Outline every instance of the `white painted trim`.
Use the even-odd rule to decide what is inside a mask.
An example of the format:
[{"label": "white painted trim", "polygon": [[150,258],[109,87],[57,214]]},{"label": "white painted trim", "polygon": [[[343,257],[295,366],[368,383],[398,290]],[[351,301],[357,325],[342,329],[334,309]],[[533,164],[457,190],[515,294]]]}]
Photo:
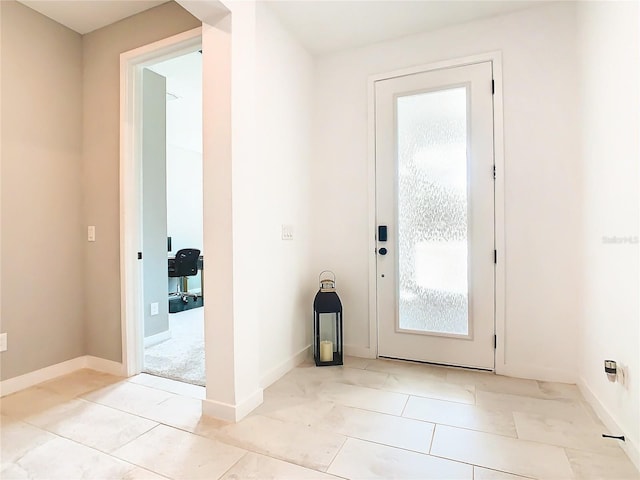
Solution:
[{"label": "white painted trim", "polygon": [[119,363],[91,356],[81,356],[15,377],[0,382],[0,398],[8,395],[59,377],[86,368],[101,372],[118,376],[122,376],[123,372],[123,365]]},{"label": "white painted trim", "polygon": [[610,412],[587,385],[583,377],[578,378],[578,386],[583,396],[593,409],[597,415],[612,435],[625,435],[625,442],[617,442],[639,471],[640,469],[640,446],[632,441],[628,434],[615,420],[613,416]]},{"label": "white painted trim", "polygon": [[[376,230],[377,226],[376,221],[376,162],[375,139],[375,86],[374,81],[370,78],[367,85],[368,91],[368,169],[367,173],[368,177],[369,233],[368,249],[369,255],[368,269],[369,279],[369,299],[368,303],[369,325],[369,346],[366,358],[376,358],[378,353],[377,274]],[[349,354],[345,345],[345,352],[348,356]],[[355,354],[352,356],[361,356]]]},{"label": "white painted trim", "polygon": [[142,303],[140,300],[142,288],[142,276],[137,254],[142,249],[140,220],[141,216],[140,171],[140,147],[138,139],[140,135],[139,106],[141,100],[139,74],[144,66],[195,51],[201,47],[202,39],[202,27],[185,32],[120,54],[120,222],[121,317],[122,343],[122,358],[125,371],[128,376],[134,375],[141,372],[143,363]]},{"label": "white painted trim", "polygon": [[73,372],[80,369],[84,368],[85,364],[85,357],[78,357],[73,359],[69,360],[53,365],[9,379],[0,382],[0,396],[5,396],[47,381]]},{"label": "white painted trim", "polygon": [[577,380],[574,372],[570,371],[536,366],[531,364],[521,365],[514,365],[510,364],[503,367],[502,372],[496,372],[497,374],[512,377],[528,379],[551,382],[558,382],[562,383],[575,384]]},{"label": "white painted trim", "polygon": [[93,356],[88,355],[84,357],[85,361],[85,364],[83,368],[87,368],[96,371],[116,376],[126,377],[126,373],[123,364],[113,361]]},{"label": "white painted trim", "polygon": [[[413,66],[388,72],[368,76],[369,85],[372,86],[377,81],[431,71],[480,63],[491,61],[501,61],[501,51],[493,51],[485,53],[469,56]],[[373,87],[370,92],[373,93]]]},{"label": "white painted trim", "polygon": [[494,363],[496,373],[503,374],[506,364],[506,238],[505,191],[504,118],[502,58],[501,52],[492,52],[493,77],[495,82],[494,103],[494,162],[496,170],[496,176],[494,184],[494,228],[495,248],[497,252],[497,262],[495,268],[495,334],[497,338],[497,344]]},{"label": "white painted trim", "polygon": [[239,422],[263,402],[263,389],[259,388],[245,400],[235,405],[229,404],[207,399],[202,399],[202,414],[230,422]]},{"label": "white painted trim", "polygon": [[160,332],[156,334],[146,337],[144,337],[144,348],[147,348],[156,345],[165,341],[172,337],[171,330],[165,330],[167,331]]},{"label": "white painted trim", "polygon": [[495,271],[495,333],[498,339],[494,362],[495,372],[507,376],[505,356],[506,320],[506,254],[505,224],[504,145],[504,127],[502,77],[502,51],[493,51],[486,53],[406,68],[369,76],[368,81],[368,174],[369,226],[370,232],[368,248],[370,253],[369,262],[369,358],[377,357],[378,347],[377,291],[376,286],[377,279],[375,245],[376,215],[375,178],[375,82],[382,80],[424,72],[491,61],[493,68],[493,77],[495,81],[494,106],[494,160],[496,171],[494,206],[495,210],[495,245],[498,255]]},{"label": "white painted trim", "polygon": [[350,345],[344,345],[344,355],[349,356],[363,358],[377,358],[377,348],[373,349],[366,347]]},{"label": "white painted trim", "polygon": [[268,387],[284,376],[284,375],[303,362],[312,355],[311,345],[308,345],[290,358],[276,367],[263,374],[260,380],[260,387],[264,389]]}]

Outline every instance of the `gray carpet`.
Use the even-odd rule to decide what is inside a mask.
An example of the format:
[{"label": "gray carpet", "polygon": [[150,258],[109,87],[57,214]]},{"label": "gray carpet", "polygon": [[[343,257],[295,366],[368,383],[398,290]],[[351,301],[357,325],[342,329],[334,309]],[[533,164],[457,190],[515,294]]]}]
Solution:
[{"label": "gray carpet", "polygon": [[201,307],[169,315],[169,321],[172,337],[162,343],[146,348],[144,358],[144,372],[163,377],[198,385],[205,386],[204,349],[204,327],[203,308]]}]

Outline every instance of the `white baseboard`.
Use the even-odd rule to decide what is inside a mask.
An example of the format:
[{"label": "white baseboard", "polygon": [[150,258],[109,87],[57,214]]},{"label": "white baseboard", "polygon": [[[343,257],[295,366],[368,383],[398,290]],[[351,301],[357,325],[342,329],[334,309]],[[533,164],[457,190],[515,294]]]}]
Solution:
[{"label": "white baseboard", "polygon": [[563,370],[542,367],[538,367],[534,365],[514,365],[506,364],[504,365],[496,365],[496,374],[513,377],[543,381],[576,384],[577,380],[575,373]]},{"label": "white baseboard", "polygon": [[91,356],[82,356],[69,360],[0,382],[0,398],[8,395],[73,372],[82,369],[86,368],[118,376],[123,376],[123,364]]},{"label": "white baseboard", "polygon": [[600,401],[591,389],[587,385],[584,378],[580,377],[577,384],[582,394],[598,416],[605,426],[612,434],[625,436],[625,441],[618,443],[625,452],[637,469],[640,470],[640,450],[639,445],[634,443],[629,437],[627,432],[616,422],[610,412]]},{"label": "white baseboard", "polygon": [[224,403],[209,399],[202,399],[202,414],[233,423],[240,421],[261,404],[263,400],[263,389],[261,388],[256,390],[253,394],[243,401],[235,405]]},{"label": "white baseboard", "polygon": [[158,344],[167,340],[171,338],[171,331],[169,328],[168,330],[149,336],[144,338],[144,349]]},{"label": "white baseboard", "polygon": [[344,345],[344,353],[346,356],[350,356],[362,358],[376,358],[376,356],[373,351],[373,350],[368,347],[357,346],[351,345]]},{"label": "white baseboard", "polygon": [[73,372],[80,369],[85,368],[85,357],[79,357],[69,360],[53,365],[9,379],[0,382],[0,396],[5,396],[44,382]]},{"label": "white baseboard", "polygon": [[110,374],[116,376],[120,376],[125,377],[126,373],[124,367],[122,363],[109,360],[93,356],[88,355],[84,357],[85,361],[85,366],[82,368],[88,368],[100,372]]},{"label": "white baseboard", "polygon": [[304,348],[287,360],[263,375],[260,380],[260,387],[264,389],[274,383],[305,360],[311,355],[311,346],[309,345]]}]

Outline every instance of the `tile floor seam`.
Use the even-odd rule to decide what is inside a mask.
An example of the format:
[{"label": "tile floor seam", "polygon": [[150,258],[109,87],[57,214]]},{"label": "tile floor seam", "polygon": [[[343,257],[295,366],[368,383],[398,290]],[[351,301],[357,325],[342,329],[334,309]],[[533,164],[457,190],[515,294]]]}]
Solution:
[{"label": "tile floor seam", "polygon": [[[160,425],[162,425],[158,422],[153,421],[156,424],[144,432],[141,433],[134,438],[131,439],[116,448],[115,448],[110,452],[104,452],[110,454],[115,451],[119,449],[124,447],[130,443],[138,439],[142,436],[150,432],[155,429]],[[144,417],[139,417],[142,418]]]},{"label": "tile floor seam", "polygon": [[[165,425],[165,426],[198,436],[198,437],[218,442],[228,446],[234,447],[245,451],[246,452],[269,457],[304,468],[310,469],[321,473],[325,473],[327,472],[311,466],[305,465],[296,462],[289,458],[285,458],[277,454],[271,453],[267,453],[266,450],[261,450],[251,446],[246,446],[242,441],[232,442],[228,441],[220,437],[214,432],[213,434],[213,438],[196,432],[193,432],[169,425]],[[349,436],[339,434],[335,434],[344,437],[343,446]],[[342,447],[342,446],[338,449],[338,453]],[[281,422],[285,423],[284,421],[280,420]]]},{"label": "tile floor seam", "polygon": [[[402,415],[397,415],[392,413],[382,412],[375,410],[368,409],[361,407],[353,406],[340,403],[332,402],[335,406],[339,406],[345,408],[350,408],[355,410],[359,410],[365,412],[377,414],[402,419],[415,421],[428,424],[435,425],[435,422],[430,421],[416,418],[406,417]],[[264,416],[268,416],[266,413]]]},{"label": "tile floor seam", "polygon": [[429,456],[443,460],[446,460],[451,462],[458,463],[484,469],[491,470],[512,475],[524,478],[536,480],[535,477],[530,477],[517,473],[506,470],[502,470],[494,468],[467,462],[460,460],[429,453]]},{"label": "tile floor seam", "polygon": [[518,437],[517,440],[549,446],[560,448],[564,450],[575,450],[580,452],[601,455],[613,458],[621,457],[622,456],[626,456],[625,452],[619,447],[620,451],[615,454],[606,453],[601,451],[588,450],[580,447],[574,446],[561,445],[554,443],[548,443],[536,440],[525,439]]},{"label": "tile floor seam", "polygon": [[[482,430],[474,429],[467,427],[446,424],[444,423],[432,422],[436,425],[440,425],[446,427],[469,431],[479,433],[496,436],[513,440],[517,440],[521,442],[526,442],[549,446],[559,448],[577,450],[589,453],[598,453],[602,455],[606,455],[606,454],[601,453],[570,446],[559,445],[551,443],[542,442],[537,440],[531,440],[523,438],[511,436],[499,433],[493,432],[489,432]],[[608,455],[606,456],[610,456],[614,457],[617,455]]]},{"label": "tile floor seam", "polygon": [[[613,457],[619,456],[618,454],[626,455],[624,451],[619,445],[615,445],[620,450],[615,455],[610,453],[606,453],[606,451],[596,451],[588,449],[583,448],[578,446],[573,446],[561,445],[557,443],[549,443],[531,439],[522,438],[518,430],[517,423],[514,415],[514,424],[516,428],[517,439],[524,441],[536,443],[543,445],[549,445],[554,446],[565,449],[577,450],[582,452],[598,454]],[[522,413],[526,415],[526,412],[511,412],[512,414],[517,413]]]},{"label": "tile floor seam", "polygon": [[[139,413],[126,410],[110,405],[109,405],[92,400],[79,397],[74,397],[76,398],[93,404],[102,406],[108,408],[131,415],[139,417],[144,419],[153,421],[157,423],[162,423],[149,417],[144,416],[144,415]],[[155,403],[152,407],[157,407],[170,398],[168,398],[163,400],[159,403]],[[175,397],[180,397],[180,395],[172,394]],[[185,398],[190,398],[189,396]]]},{"label": "tile floor seam", "polygon": [[[112,451],[114,451],[129,443],[133,440],[133,439],[126,442],[122,445],[117,446],[117,447],[110,451],[105,450],[101,450],[101,449],[77,440],[73,438],[64,435],[55,431],[49,429],[45,426],[40,426],[33,424],[29,423],[30,426],[36,427],[46,432],[54,435],[60,438],[62,438],[87,447],[105,454],[110,455]],[[138,435],[136,438],[147,433],[155,428],[159,425],[157,422],[153,422],[157,424],[155,425],[144,432]]]},{"label": "tile floor seam", "polygon": [[407,395],[407,397],[405,401],[402,409],[399,416],[401,418],[407,418],[405,417],[404,417],[404,413],[408,404],[409,400],[410,399],[412,395]]},{"label": "tile floor seam", "polygon": [[[498,436],[506,438],[513,440],[520,440],[527,441],[529,440],[524,440],[517,437],[512,436],[499,433],[476,429],[468,427],[461,426],[438,422],[430,422],[424,421],[427,423],[431,423],[437,426],[439,425],[441,426],[459,429],[464,430],[492,435]],[[409,417],[403,417],[405,418],[412,419]],[[547,444],[541,443],[545,445],[551,445]]]},{"label": "tile floor seam", "polygon": [[434,424],[434,428],[433,428],[429,444],[428,453],[429,454],[431,454],[431,451],[436,432],[436,427],[437,429],[438,424]]},{"label": "tile floor seam", "polygon": [[[110,457],[117,461],[129,465],[131,468],[125,474],[129,474],[137,468],[141,468],[168,479],[168,480],[172,480],[166,476],[142,466],[115,456],[109,452],[105,452],[91,446],[57,434],[53,434],[58,437],[72,442],[83,447],[91,449]],[[29,452],[25,452],[25,454],[21,455],[19,459],[17,459],[12,462],[20,465],[19,460],[23,458]],[[39,448],[49,442],[44,443],[39,445],[35,448]]]},{"label": "tile floor seam", "polygon": [[345,437],[341,445],[336,452],[331,461],[328,465],[324,473],[328,474],[331,467],[340,453],[343,449],[349,438],[352,438],[345,435],[344,437]]},{"label": "tile floor seam", "polygon": [[218,477],[216,477],[216,480],[219,480],[225,477],[226,474],[230,471],[244,459],[250,453],[247,449],[243,455]]},{"label": "tile floor seam", "polygon": [[[378,441],[347,435],[344,436],[351,439],[369,443],[399,450],[410,453],[434,457],[442,458],[459,463],[463,463],[467,464],[468,462],[459,461],[459,460],[448,459],[444,457],[437,456],[430,453],[431,445],[429,447],[429,451],[425,452],[414,450],[399,446],[386,444]],[[435,435],[435,428],[431,438],[432,442]]]},{"label": "tile floor seam", "polygon": [[474,478],[475,476],[475,468],[481,468],[487,470],[503,473],[511,475],[516,476],[519,478],[527,479],[532,480],[536,480],[536,478],[510,472],[494,468],[480,466],[478,465],[474,465]]},{"label": "tile floor seam", "polygon": [[[143,372],[139,374],[133,375],[130,377],[126,377],[125,380],[127,382],[134,385],[143,386],[155,390],[159,391],[189,398],[198,398],[182,394],[179,394],[166,389],[167,388],[160,388],[156,386],[152,386],[142,383],[137,382],[130,380],[141,374],[151,375],[152,374],[147,374]],[[165,378],[163,377],[157,377],[160,378]],[[180,383],[185,383],[184,381]],[[180,382],[175,380],[173,381]]]},{"label": "tile floor seam", "polygon": [[[529,476],[516,472],[510,471],[505,469],[501,470],[494,467],[490,467],[486,465],[482,465],[469,463],[464,461],[430,453],[430,455],[435,457],[460,463],[465,463],[482,468],[502,472],[521,477],[535,479],[539,477],[533,477]],[[567,452],[567,448],[559,447],[552,445],[543,443],[535,442],[541,445],[554,447],[554,448],[562,450],[565,457],[570,468],[572,474],[575,473],[568,456]],[[530,442],[525,440],[515,439],[525,442]],[[505,437],[509,438],[513,439],[513,437]],[[458,427],[452,427],[455,428],[460,428]],[[435,437],[435,431],[434,434]]]},{"label": "tile floor seam", "polygon": [[[19,465],[20,460],[26,455],[32,451],[30,450],[26,450],[26,451],[13,460],[12,461],[11,463],[18,463]],[[54,438],[48,438],[46,441],[34,447],[34,448],[38,448],[56,439]],[[61,438],[65,438],[56,434],[52,434],[56,437]],[[52,432],[48,432],[46,433],[50,433]]]},{"label": "tile floor seam", "polygon": [[[477,466],[481,468],[487,468],[482,466],[467,462],[455,459],[440,456],[429,453],[414,451],[416,450],[410,450],[402,447],[394,446],[377,442],[371,440],[367,440],[354,437],[347,437],[360,441],[373,444],[406,452],[424,456],[429,457],[437,458],[451,462],[456,463],[473,466]],[[435,428],[434,430],[434,437],[435,435]],[[509,471],[504,473],[510,473]]]},{"label": "tile floor seam", "polygon": [[[46,432],[56,437],[70,442],[74,444],[113,458],[120,462],[127,464],[132,466],[131,471],[138,467],[148,470],[147,468],[111,454],[113,452],[106,452],[92,446],[64,436],[55,432],[50,431],[32,424],[28,424]],[[35,449],[39,448],[54,440],[55,438],[51,438],[33,448]],[[31,451],[30,449],[19,457],[21,459]],[[158,426],[157,424],[156,426],[144,433],[149,432]],[[18,463],[14,461],[10,463]],[[119,446],[114,451],[120,448]],[[18,420],[24,422],[24,420]]]},{"label": "tile floor seam", "polygon": [[414,453],[425,455],[429,455],[429,452],[425,452],[411,449],[405,447],[401,447],[396,445],[393,445],[379,441],[369,439],[351,435],[340,434],[342,435],[349,439],[349,438],[374,444],[383,446]]},{"label": "tile floor seam", "polygon": [[[474,404],[447,399],[439,397],[431,397],[417,394],[384,389],[383,387],[375,387],[357,384],[351,384],[339,382],[332,382],[333,383],[356,386],[362,388],[366,388],[374,390],[382,391],[388,393],[392,393],[400,395],[413,396],[421,398],[426,398],[430,399],[450,402],[458,404],[467,405],[473,405],[477,406],[474,402]],[[447,382],[440,382],[445,384]],[[475,400],[475,393],[474,398]]]}]

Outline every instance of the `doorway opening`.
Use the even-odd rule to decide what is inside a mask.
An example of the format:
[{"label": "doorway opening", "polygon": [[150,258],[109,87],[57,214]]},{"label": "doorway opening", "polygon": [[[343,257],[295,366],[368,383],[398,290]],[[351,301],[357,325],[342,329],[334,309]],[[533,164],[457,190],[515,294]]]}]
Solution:
[{"label": "doorway opening", "polygon": [[[169,296],[177,279],[169,277],[171,257],[179,246],[172,237],[169,246],[169,227],[173,230],[170,209],[183,206],[172,194],[172,172],[166,168],[173,164],[172,152],[192,149],[191,156],[200,155],[200,168],[193,175],[200,178],[198,190],[202,192],[202,128],[202,92],[199,100],[189,102],[195,111],[191,116],[197,118],[193,123],[170,114],[176,109],[171,103],[178,95],[171,91],[174,81],[154,71],[165,67],[168,74],[171,60],[188,62],[188,56],[193,63],[202,50],[202,28],[199,27],[121,54],[120,59],[121,96],[120,213],[120,262],[121,272],[123,363],[126,376],[140,375],[145,365],[145,347],[150,348],[174,337],[169,326]],[[201,296],[204,289],[200,274],[187,279],[186,291]],[[183,212],[202,232],[203,228],[202,200],[197,213]],[[194,128],[171,131],[171,122],[178,123],[196,124]],[[193,78],[193,82],[202,84],[200,71]],[[186,195],[194,196],[194,192],[190,188]],[[184,159],[186,155],[179,155],[177,159]],[[184,311],[197,310],[197,306]]]},{"label": "doorway opening", "polygon": [[145,66],[142,72],[142,207],[143,279],[142,302],[145,310],[143,320],[144,343],[143,372],[162,377],[205,386],[204,347],[204,299],[202,291],[203,249],[202,86],[202,51],[195,51]]}]

